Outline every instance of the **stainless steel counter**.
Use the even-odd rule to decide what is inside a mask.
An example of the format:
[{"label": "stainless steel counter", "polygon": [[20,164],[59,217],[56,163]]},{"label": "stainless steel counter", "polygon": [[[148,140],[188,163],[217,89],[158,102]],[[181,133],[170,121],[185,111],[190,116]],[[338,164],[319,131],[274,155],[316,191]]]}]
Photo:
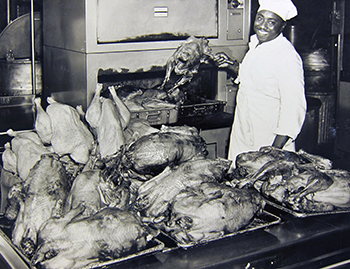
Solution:
[{"label": "stainless steel counter", "polygon": [[[157,252],[123,261],[115,264],[110,264],[102,268],[143,268],[170,268],[265,268],[320,268],[339,262],[348,261],[350,266],[350,213],[341,213],[300,218],[296,217],[267,205],[266,210],[281,218],[281,222],[275,225],[249,232],[217,240],[206,244],[185,248],[178,247],[176,243],[169,238],[163,235],[157,237],[165,243],[165,249],[161,252]],[[0,268],[28,268],[26,264],[10,246],[8,238],[0,236]]]}]

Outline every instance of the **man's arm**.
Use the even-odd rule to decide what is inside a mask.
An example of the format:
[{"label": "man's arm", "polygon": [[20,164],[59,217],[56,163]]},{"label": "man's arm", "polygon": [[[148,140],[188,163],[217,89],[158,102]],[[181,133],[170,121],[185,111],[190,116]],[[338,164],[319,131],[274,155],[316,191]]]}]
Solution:
[{"label": "man's arm", "polygon": [[289,139],[290,137],[288,136],[278,135],[277,134],[273,143],[272,146],[273,147],[277,148],[282,149]]}]

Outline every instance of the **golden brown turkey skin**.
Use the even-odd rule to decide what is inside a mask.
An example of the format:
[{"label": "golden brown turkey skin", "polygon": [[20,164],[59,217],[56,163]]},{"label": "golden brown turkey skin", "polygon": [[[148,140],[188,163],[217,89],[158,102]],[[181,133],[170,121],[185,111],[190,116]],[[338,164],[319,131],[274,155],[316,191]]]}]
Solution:
[{"label": "golden brown turkey skin", "polygon": [[171,209],[171,216],[170,220],[167,224],[166,228],[177,241],[183,244],[187,244],[203,242],[219,238],[226,233],[231,233],[235,232],[249,224],[257,212],[263,208],[264,204],[259,194],[255,191],[243,189],[232,188],[222,184],[213,182],[206,182],[196,187],[190,187],[178,194],[174,199]]},{"label": "golden brown turkey skin", "polygon": [[132,250],[136,251],[144,248],[147,242],[146,238],[149,233],[147,226],[143,225],[138,217],[130,212],[124,211],[114,208],[105,208],[89,218],[78,221],[72,220],[84,210],[83,205],[70,211],[62,218],[48,220],[43,226],[39,232],[38,241],[39,245],[35,255],[32,261],[34,265],[47,269],[69,269],[80,268],[87,265],[92,262],[96,262],[103,260],[115,259]]}]

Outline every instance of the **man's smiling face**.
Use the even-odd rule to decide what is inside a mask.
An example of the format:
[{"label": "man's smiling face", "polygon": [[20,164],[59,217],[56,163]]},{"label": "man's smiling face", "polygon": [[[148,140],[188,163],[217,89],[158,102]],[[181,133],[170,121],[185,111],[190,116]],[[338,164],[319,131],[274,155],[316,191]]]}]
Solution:
[{"label": "man's smiling face", "polygon": [[254,30],[259,40],[259,43],[261,43],[272,40],[278,36],[283,30],[286,24],[286,22],[282,20],[283,19],[276,14],[270,11],[266,10],[262,10],[257,13],[254,23]]}]

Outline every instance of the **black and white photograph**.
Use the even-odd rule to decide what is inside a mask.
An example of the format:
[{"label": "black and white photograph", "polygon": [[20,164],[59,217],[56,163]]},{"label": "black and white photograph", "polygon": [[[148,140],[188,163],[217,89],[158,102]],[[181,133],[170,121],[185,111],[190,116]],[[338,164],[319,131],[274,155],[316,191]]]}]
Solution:
[{"label": "black and white photograph", "polygon": [[350,269],[350,2],[346,0],[0,0],[0,268],[7,269],[234,269]]}]

